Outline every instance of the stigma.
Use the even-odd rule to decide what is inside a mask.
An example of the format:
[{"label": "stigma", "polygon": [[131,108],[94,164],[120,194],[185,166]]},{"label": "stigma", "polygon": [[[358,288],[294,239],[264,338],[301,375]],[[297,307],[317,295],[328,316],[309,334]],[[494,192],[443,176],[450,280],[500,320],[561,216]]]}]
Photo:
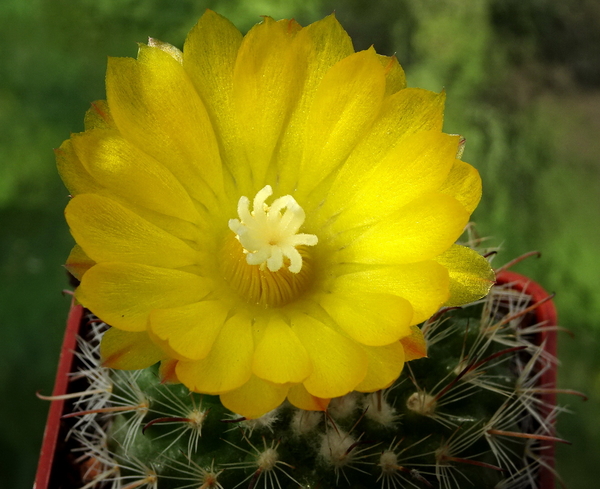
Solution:
[{"label": "stigma", "polygon": [[291,195],[285,195],[274,200],[270,206],[265,203],[266,199],[271,196],[273,192],[271,186],[267,185],[258,192],[254,198],[251,211],[249,197],[243,196],[239,199],[237,209],[239,219],[230,219],[228,225],[235,234],[242,246],[246,255],[246,260],[249,265],[257,265],[262,269],[267,268],[270,272],[275,272],[286,266],[293,273],[299,273],[303,266],[302,256],[297,249],[298,246],[315,246],[319,240],[316,235],[298,232],[305,219],[305,213],[303,209]]}]

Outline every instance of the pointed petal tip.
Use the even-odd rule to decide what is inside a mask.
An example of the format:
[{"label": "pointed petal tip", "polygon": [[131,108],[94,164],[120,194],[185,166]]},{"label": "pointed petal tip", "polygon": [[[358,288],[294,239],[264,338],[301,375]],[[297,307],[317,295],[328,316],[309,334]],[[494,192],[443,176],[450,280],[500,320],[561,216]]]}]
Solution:
[{"label": "pointed petal tip", "polygon": [[409,361],[427,357],[427,343],[421,330],[418,326],[414,325],[411,328],[411,334],[408,336],[400,340],[405,352],[405,361]]}]

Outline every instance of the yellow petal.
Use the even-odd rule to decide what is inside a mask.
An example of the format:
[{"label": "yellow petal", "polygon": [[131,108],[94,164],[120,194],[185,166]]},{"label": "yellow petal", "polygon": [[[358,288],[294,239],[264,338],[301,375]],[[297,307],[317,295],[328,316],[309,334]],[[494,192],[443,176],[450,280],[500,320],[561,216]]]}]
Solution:
[{"label": "yellow petal", "polygon": [[389,96],[401,90],[406,88],[406,79],[404,71],[395,56],[391,56],[377,55],[380,61],[385,70],[386,82],[386,90],[385,95]]},{"label": "yellow petal", "polygon": [[408,336],[400,340],[404,350],[405,361],[409,361],[421,358],[427,357],[427,344],[421,329],[416,324],[411,327],[411,334]]},{"label": "yellow petal", "polygon": [[291,387],[288,392],[287,399],[291,404],[300,409],[308,411],[325,411],[330,403],[330,399],[324,399],[316,397],[310,394],[302,384],[298,384]]},{"label": "yellow petal", "polygon": [[134,370],[143,369],[155,364],[165,358],[165,353],[157,346],[153,343],[145,332],[137,332],[123,331],[115,328],[111,328],[104,333],[100,347],[100,352],[103,366],[116,369],[125,370]]},{"label": "yellow petal", "polygon": [[454,162],[459,138],[434,131],[424,131],[406,137],[378,162],[350,160],[343,166],[332,185],[323,208],[323,214],[335,214],[341,211],[334,225],[334,229],[340,230],[365,224],[379,220],[426,193],[437,191],[447,178]]},{"label": "yellow petal", "polygon": [[101,185],[110,191],[151,210],[193,222],[198,219],[198,213],[186,190],[170,171],[157,161],[125,140],[114,131],[96,129],[72,136],[71,140],[76,153],[89,174]]},{"label": "yellow petal", "polygon": [[307,78],[303,96],[310,98],[325,75],[335,64],[354,53],[351,39],[336,18],[334,13],[324,18],[311,24],[300,31],[297,35],[297,42],[303,45],[303,50],[307,58]]},{"label": "yellow petal", "polygon": [[347,158],[352,149],[370,126],[379,112],[385,91],[385,72],[373,49],[350,55],[333,66],[326,74],[317,88],[307,120],[306,149],[300,171],[299,187],[305,192],[309,192]]},{"label": "yellow petal", "polygon": [[394,147],[402,142],[405,137],[423,131],[435,131],[440,132],[442,128],[445,93],[438,93],[416,88],[409,88],[399,91],[386,99],[379,114],[367,133],[352,152],[346,164],[367,166],[372,162],[377,162]]},{"label": "yellow petal", "polygon": [[248,382],[238,389],[220,395],[221,403],[228,409],[249,419],[257,418],[278,407],[285,399],[289,389],[288,385],[273,384],[258,378],[253,375]]},{"label": "yellow petal", "polygon": [[[124,195],[118,195],[100,185],[87,170],[80,160],[74,150],[72,140],[66,140],[59,149],[55,150],[58,169],[65,184],[73,196],[84,193],[98,193],[118,202],[139,215],[170,233],[187,240],[198,241],[198,229],[188,221],[184,221],[138,205],[130,199],[136,193],[136,189],[143,194],[145,187],[136,184],[129,187],[134,190]],[[142,201],[154,198],[146,196]],[[80,135],[74,135],[75,140]],[[175,206],[180,205],[175,202]]]},{"label": "yellow petal", "polygon": [[198,361],[179,361],[176,368],[177,378],[191,390],[211,394],[220,394],[240,387],[250,379],[252,372],[252,358],[254,347],[250,320],[242,315],[235,315],[225,322],[207,357]]},{"label": "yellow petal", "polygon": [[354,290],[358,293],[364,290],[368,290],[373,293],[383,293],[397,295],[408,300],[413,308],[414,315],[411,324],[417,324],[429,318],[449,299],[449,279],[447,269],[434,261],[426,261],[413,264],[379,268],[342,275],[336,279],[336,286],[343,287],[348,290]]},{"label": "yellow petal", "polygon": [[253,360],[253,372],[256,376],[268,381],[281,384],[286,383],[297,383],[302,381],[310,374],[312,370],[308,355],[303,345],[290,327],[279,316],[273,316],[269,322],[265,332],[256,347]]},{"label": "yellow petal", "polygon": [[464,246],[455,245],[441,255],[435,258],[436,261],[448,269],[450,278],[450,297],[445,306],[457,306],[466,304],[479,299],[485,296],[495,282],[495,275],[488,261],[476,251]]},{"label": "yellow petal", "polygon": [[313,371],[303,383],[308,392],[314,396],[322,398],[330,398],[342,396],[353,390],[365,377],[368,361],[364,350],[353,341],[341,335],[314,318],[303,314],[296,314],[292,319],[292,328],[306,349],[313,367]]},{"label": "yellow petal", "polygon": [[167,167],[195,199],[208,205],[215,205],[215,193],[219,194],[223,189],[222,167],[217,144],[211,123],[205,108],[181,64],[160,49],[141,45],[137,60],[126,58],[109,58],[106,82],[108,102],[115,122],[123,137]]},{"label": "yellow petal", "polygon": [[162,361],[159,368],[159,377],[162,384],[176,384],[181,383],[177,377],[176,372],[176,368],[179,360],[170,358]]},{"label": "yellow petal", "polygon": [[183,65],[210,113],[219,117],[222,110],[230,106],[229,97],[231,92],[233,72],[237,55],[243,36],[239,31],[229,20],[213,11],[207,9],[198,22],[189,33],[185,41],[183,52]]},{"label": "yellow petal", "polygon": [[410,304],[407,300],[397,296],[386,294],[377,294],[336,289],[331,294],[323,294],[318,302],[346,333],[361,344],[373,346],[388,345],[409,334],[413,312]]},{"label": "yellow petal", "polygon": [[453,197],[459,201],[466,209],[469,214],[473,212],[477,206],[481,198],[482,190],[481,179],[478,171],[469,164],[456,159],[447,179],[440,188],[440,191]]},{"label": "yellow petal", "polygon": [[71,140],[65,140],[62,144],[55,152],[56,161],[58,170],[63,181],[72,196],[82,193],[95,192],[102,189],[101,185],[93,179],[93,178],[87,171],[75,153]]},{"label": "yellow petal", "polygon": [[102,129],[112,129],[116,128],[107,103],[105,100],[99,100],[92,103],[90,109],[86,112],[84,120],[84,126],[86,131],[97,128]]},{"label": "yellow petal", "polygon": [[284,20],[277,22],[267,16],[263,22],[253,27],[244,38],[239,49],[234,69],[233,88],[232,96],[239,130],[239,140],[237,144],[243,149],[243,160],[238,163],[249,167],[254,185],[254,191],[259,190],[264,183],[267,170],[284,125],[299,96],[305,76],[305,66],[298,57],[298,52],[293,41],[300,27],[293,21]]},{"label": "yellow petal", "polygon": [[366,377],[361,383],[356,386],[356,390],[362,392],[374,392],[389,387],[399,376],[402,370],[404,363],[404,350],[401,342],[395,342],[389,345],[378,347],[363,347],[368,357],[369,363]]},{"label": "yellow petal", "polygon": [[150,311],[157,308],[174,307],[198,301],[208,294],[211,289],[210,282],[196,275],[176,270],[160,268],[138,264],[114,263],[102,263],[94,266],[85,273],[75,295],[78,301],[104,321],[114,327],[128,331],[145,331]]},{"label": "yellow petal", "polygon": [[161,49],[164,52],[168,54],[179,63],[182,64],[183,62],[183,54],[181,50],[174,46],[166,42],[161,41],[153,38],[148,38],[148,46],[149,46]]},{"label": "yellow petal", "polygon": [[162,229],[168,233],[190,243],[195,243],[195,248],[201,250],[202,246],[208,241],[207,233],[212,233],[210,229],[210,221],[205,221],[206,215],[203,211],[203,217],[198,222],[194,223],[161,213],[136,204],[126,196],[119,195],[106,189],[103,189],[95,193],[116,202],[126,209],[139,216],[143,219]]},{"label": "yellow petal", "polygon": [[[167,340],[162,339],[156,335],[148,325],[148,329],[146,331],[151,340],[165,352],[169,358],[178,361],[189,361],[188,358],[180,354],[172,348]],[[177,365],[173,365],[174,368]],[[173,375],[177,376],[175,373]]]},{"label": "yellow petal", "polygon": [[[368,228],[362,235],[355,239],[338,252],[339,260],[348,263],[397,264],[412,263],[433,258],[448,249],[460,237],[470,217],[462,205],[452,197],[439,193],[430,193],[416,199],[385,219]],[[344,243],[344,235],[338,238],[339,243]]]},{"label": "yellow petal", "polygon": [[238,131],[232,99],[233,73],[238,50],[242,40],[242,35],[231,22],[213,11],[207,10],[187,36],[183,51],[183,67],[189,75],[209,114],[219,141],[224,163],[236,173],[236,180],[249,178],[247,169],[238,164],[239,152],[237,139]]},{"label": "yellow petal", "polygon": [[205,358],[209,353],[215,340],[223,327],[228,311],[220,301],[205,300],[182,306],[166,309],[154,309],[150,314],[150,326],[152,333],[162,340],[167,342],[170,348],[183,357],[192,360],[199,360]]},{"label": "yellow petal", "polygon": [[72,249],[66,262],[65,267],[76,279],[81,280],[84,273],[96,264],[93,260],[88,257],[80,246],[76,244]]},{"label": "yellow petal", "polygon": [[277,166],[277,175],[270,175],[270,179],[277,182],[277,189],[281,195],[292,193],[296,189],[298,181],[298,173],[307,139],[307,118],[318,87],[326,73],[338,62],[354,53],[351,39],[332,13],[323,19],[313,23],[299,31],[295,37],[296,48],[305,59],[306,67],[306,76],[301,94],[285,130],[282,135],[281,142],[276,160]]},{"label": "yellow petal", "polygon": [[65,215],[74,238],[90,258],[96,262],[111,261],[123,261],[170,268],[177,268],[196,263],[197,253],[188,244],[157,227],[110,199],[94,194],[82,194],[73,198],[65,210]]}]

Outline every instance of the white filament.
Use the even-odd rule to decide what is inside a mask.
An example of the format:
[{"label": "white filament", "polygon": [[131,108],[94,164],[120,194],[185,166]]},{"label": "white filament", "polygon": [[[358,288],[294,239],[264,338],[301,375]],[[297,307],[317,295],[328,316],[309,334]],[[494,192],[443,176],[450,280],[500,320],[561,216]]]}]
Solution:
[{"label": "white filament", "polygon": [[256,194],[253,201],[253,211],[249,210],[250,200],[244,196],[239,199],[237,211],[240,219],[229,219],[229,227],[237,236],[247,255],[246,259],[248,264],[253,265],[266,266],[272,272],[276,272],[284,266],[284,258],[290,259],[289,271],[296,273],[300,272],[302,265],[302,257],[296,247],[300,245],[313,246],[319,241],[316,235],[311,234],[297,233],[305,220],[305,212],[290,194],[274,200],[270,207],[264,202],[273,192],[271,186],[267,185]]}]

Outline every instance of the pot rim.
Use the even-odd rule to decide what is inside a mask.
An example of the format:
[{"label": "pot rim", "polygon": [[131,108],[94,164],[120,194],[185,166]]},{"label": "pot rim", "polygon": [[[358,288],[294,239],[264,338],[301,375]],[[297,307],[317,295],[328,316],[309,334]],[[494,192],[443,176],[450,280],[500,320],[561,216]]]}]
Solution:
[{"label": "pot rim", "polygon": [[[512,271],[505,270],[497,274],[496,284],[509,286],[514,290],[530,296],[532,304],[541,303],[534,311],[537,323],[543,323],[545,329],[538,333],[536,343],[543,346],[545,351],[550,354],[553,358],[557,358],[557,330],[552,328],[558,326],[558,318],[556,308],[552,298],[553,294],[549,294],[543,287],[528,277]],[[555,483],[555,443],[551,441],[540,441],[540,450],[543,455],[544,463],[540,464],[539,473],[539,488],[553,488]],[[540,375],[540,384],[544,387],[544,391],[540,394],[541,406],[541,414],[546,417],[551,415],[552,406],[556,406],[557,364],[546,370]],[[555,422],[552,421],[553,432],[555,430]]]},{"label": "pot rim", "polygon": [[[33,489],[48,489],[55,457],[59,434],[61,430],[61,417],[64,410],[65,402],[64,398],[51,401],[42,443]],[[73,300],[71,304],[59,359],[52,396],[61,396],[67,393],[70,379],[69,375],[73,366],[78,335],[84,314],[84,308]]]}]

